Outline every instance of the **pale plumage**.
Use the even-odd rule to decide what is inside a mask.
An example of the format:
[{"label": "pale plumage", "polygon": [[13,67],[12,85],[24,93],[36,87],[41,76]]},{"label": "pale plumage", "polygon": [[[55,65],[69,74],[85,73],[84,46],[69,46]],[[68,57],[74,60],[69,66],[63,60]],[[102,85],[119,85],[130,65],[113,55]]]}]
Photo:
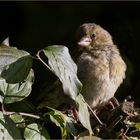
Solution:
[{"label": "pale plumage", "polygon": [[112,98],[125,77],[126,65],[124,61],[122,59],[116,45],[113,43],[111,35],[105,30],[101,27],[100,26],[93,23],[86,23],[88,24],[84,24],[78,29],[77,34],[77,39],[79,40],[78,44],[82,52],[77,61],[78,71],[78,76],[81,81],[83,84],[82,94],[89,105],[93,108],[94,108],[106,102],[111,98]]}]

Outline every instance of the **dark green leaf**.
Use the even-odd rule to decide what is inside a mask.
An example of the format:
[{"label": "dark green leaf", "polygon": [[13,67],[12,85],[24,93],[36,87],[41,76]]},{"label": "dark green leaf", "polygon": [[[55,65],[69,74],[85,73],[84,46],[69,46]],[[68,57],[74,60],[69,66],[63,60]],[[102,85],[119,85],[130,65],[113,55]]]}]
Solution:
[{"label": "dark green leaf", "polygon": [[70,55],[67,47],[60,45],[55,45],[53,46],[49,46],[44,49],[43,50],[43,51],[48,58],[48,62],[51,69],[59,78],[62,83],[63,87],[64,93],[71,97],[71,98],[75,100],[76,97],[81,90],[82,85],[80,81],[78,80],[77,75],[77,67],[73,60],[72,59]]},{"label": "dark green leaf", "polygon": [[2,73],[1,72],[1,77],[3,77],[6,81],[8,83],[18,83],[24,81],[24,79],[26,79],[31,69],[32,65],[32,59],[30,55],[26,56],[25,56],[21,58],[20,58],[16,61],[15,62],[4,67]]},{"label": "dark green leaf", "polygon": [[4,46],[0,46],[0,76],[5,79],[8,83],[18,83],[24,81],[24,79],[26,79],[29,73],[32,66],[32,59],[31,55],[27,52],[22,50],[18,50],[18,49],[14,47]]},{"label": "dark green leaf", "polygon": [[22,139],[19,129],[17,128],[15,124],[9,117],[2,114],[2,112],[0,112],[0,140],[9,140]]}]

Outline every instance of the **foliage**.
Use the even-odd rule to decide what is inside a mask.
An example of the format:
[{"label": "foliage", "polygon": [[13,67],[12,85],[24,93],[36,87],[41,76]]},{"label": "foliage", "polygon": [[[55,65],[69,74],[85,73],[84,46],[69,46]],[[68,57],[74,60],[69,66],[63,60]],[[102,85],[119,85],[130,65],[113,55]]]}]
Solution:
[{"label": "foliage", "polygon": [[[36,139],[43,140],[47,139],[51,139],[51,135],[53,135],[58,128],[60,135],[60,139],[68,139],[66,138],[78,139],[86,137],[91,138],[93,137],[92,134],[100,136],[95,130],[99,130],[100,132],[103,126],[99,125],[92,129],[90,121],[90,114],[88,109],[89,107],[80,93],[82,85],[77,76],[77,67],[70,55],[67,47],[61,45],[57,45],[49,46],[43,49],[38,51],[36,57],[32,56],[27,52],[16,48],[5,45],[1,45],[0,48],[0,101],[1,105],[0,116],[0,138],[5,140],[10,139],[29,139],[31,140]],[[77,110],[77,116],[75,117],[69,116],[70,114],[51,107],[47,103],[37,107],[33,105],[26,99],[31,93],[35,75],[34,74],[32,67],[33,60],[36,61],[38,60],[44,64],[51,72],[57,76],[59,80],[62,84],[63,94],[62,93],[55,98],[54,101],[60,98],[59,96],[63,95],[74,102],[75,107]],[[140,123],[133,122],[133,127],[135,127],[137,131],[140,131]],[[41,57],[41,52],[48,60],[48,65]],[[55,126],[55,129],[50,131],[49,125]],[[25,106],[28,106],[27,112],[23,112]],[[130,129],[130,123],[129,125],[127,120],[126,126]],[[122,133],[118,132],[118,136],[116,137],[122,136]],[[132,140],[131,136],[126,136]],[[59,100],[59,101],[61,105],[61,100]],[[18,108],[18,111],[14,108]],[[58,88],[54,88],[55,90]]]}]

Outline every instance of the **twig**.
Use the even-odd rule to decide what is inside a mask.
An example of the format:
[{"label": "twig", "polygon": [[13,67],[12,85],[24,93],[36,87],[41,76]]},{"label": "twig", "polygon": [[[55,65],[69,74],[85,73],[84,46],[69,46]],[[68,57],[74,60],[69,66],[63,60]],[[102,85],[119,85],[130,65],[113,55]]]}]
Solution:
[{"label": "twig", "polygon": [[84,101],[87,105],[89,109],[92,113],[93,115],[99,123],[100,125],[104,125],[103,124],[102,122],[96,114],[88,104]]},{"label": "twig", "polygon": [[120,122],[123,118],[122,114],[121,116],[120,116],[113,121],[109,126],[108,129],[113,129],[114,126]]},{"label": "twig", "polygon": [[16,114],[16,113],[20,115],[25,116],[31,117],[36,119],[40,119],[40,116],[27,113],[19,112],[12,112],[4,111],[3,114],[7,115],[11,115]]}]

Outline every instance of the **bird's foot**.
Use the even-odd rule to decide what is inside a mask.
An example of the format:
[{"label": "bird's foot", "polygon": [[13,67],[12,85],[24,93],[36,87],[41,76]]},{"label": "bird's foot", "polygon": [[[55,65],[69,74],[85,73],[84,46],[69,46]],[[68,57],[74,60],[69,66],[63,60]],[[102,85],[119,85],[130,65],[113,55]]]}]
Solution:
[{"label": "bird's foot", "polygon": [[101,116],[99,115],[103,113],[102,112],[108,111],[107,112],[110,110],[112,110],[119,106],[120,106],[120,104],[116,98],[114,97],[112,97],[109,101],[104,104],[101,105],[95,108],[94,110],[96,114],[97,115]]}]

